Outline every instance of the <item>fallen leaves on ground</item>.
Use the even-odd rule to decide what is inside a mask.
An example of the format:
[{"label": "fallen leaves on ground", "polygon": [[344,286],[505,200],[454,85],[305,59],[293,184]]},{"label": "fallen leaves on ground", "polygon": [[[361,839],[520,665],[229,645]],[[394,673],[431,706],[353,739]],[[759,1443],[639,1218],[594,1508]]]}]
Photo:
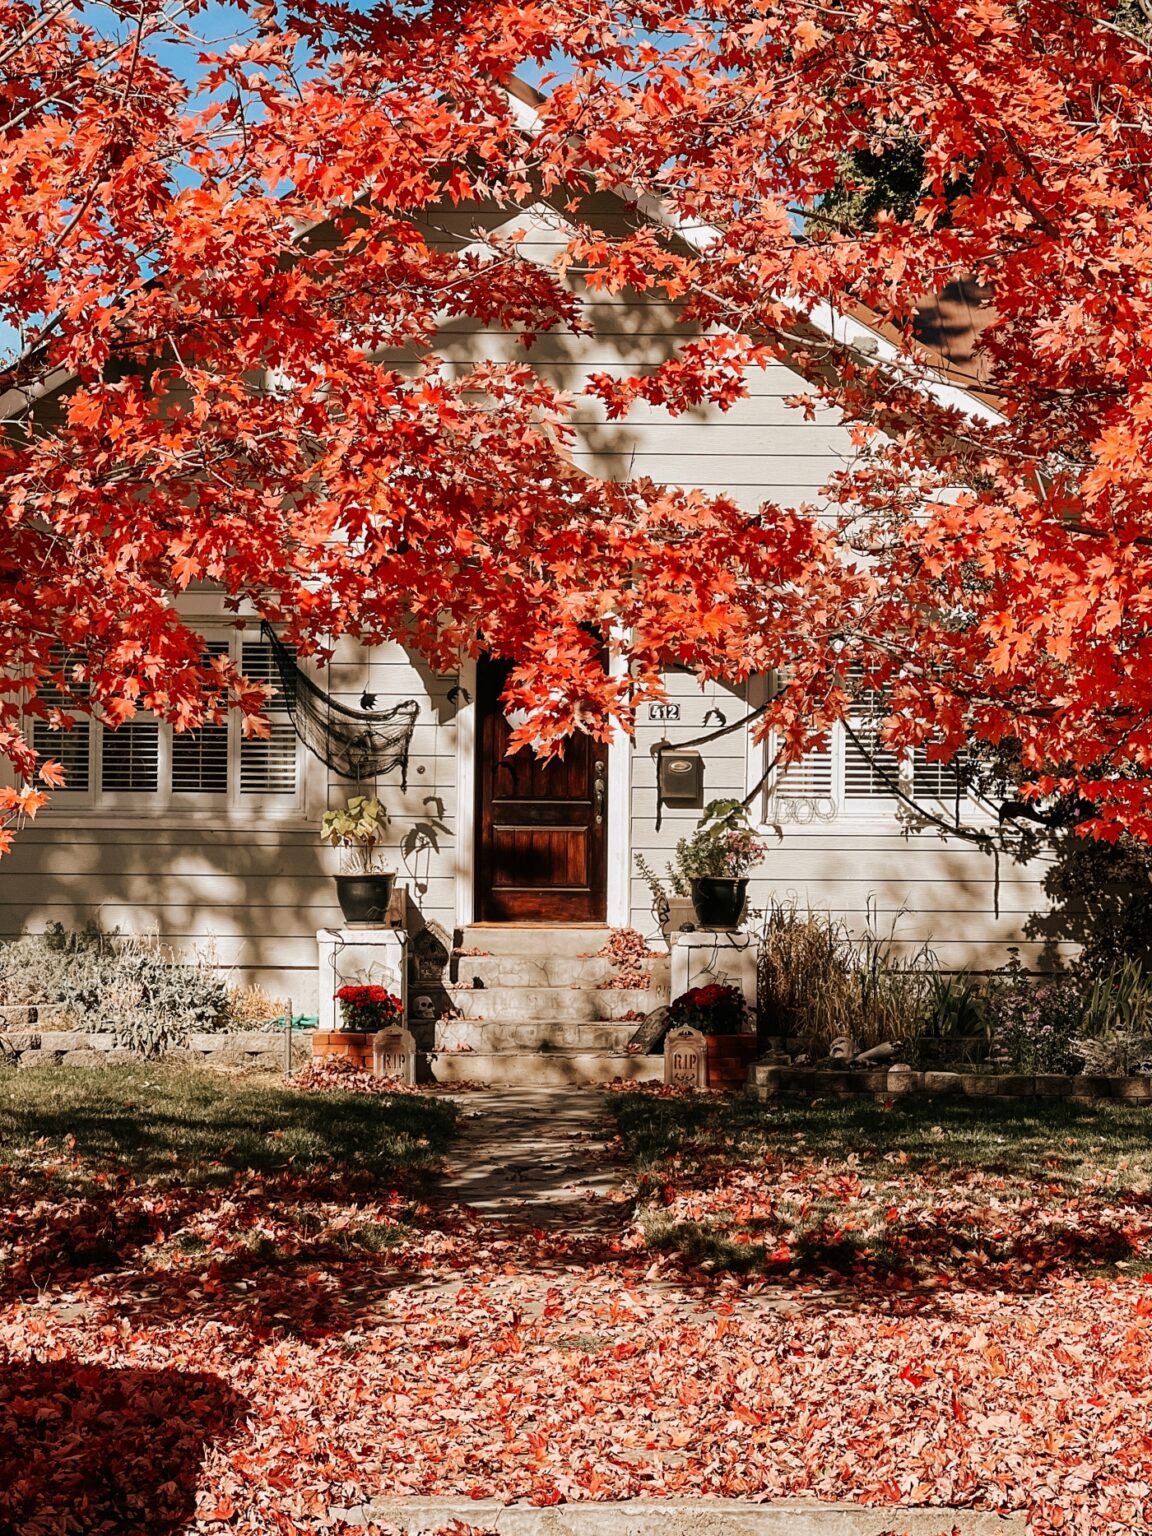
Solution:
[{"label": "fallen leaves on ground", "polygon": [[[826,1289],[803,1276],[717,1276],[648,1250],[637,1228],[577,1239],[483,1221],[459,1206],[438,1205],[377,1174],[239,1173],[227,1187],[184,1190],[108,1175],[99,1198],[83,1202],[73,1186],[75,1152],[59,1152],[35,1174],[10,1180],[0,1310],[0,1527],[23,1536],[72,1526],[94,1536],[131,1531],[233,1536],[344,1531],[340,1512],[378,1496],[443,1495],[536,1502],[706,1496],[815,1499],[1029,1510],[1033,1535],[1127,1536],[1152,1524],[1152,1277],[1088,1275],[1061,1258],[1019,1285]],[[779,1170],[767,1165],[758,1172],[767,1201]],[[735,1177],[722,1200],[754,1193]]]}]

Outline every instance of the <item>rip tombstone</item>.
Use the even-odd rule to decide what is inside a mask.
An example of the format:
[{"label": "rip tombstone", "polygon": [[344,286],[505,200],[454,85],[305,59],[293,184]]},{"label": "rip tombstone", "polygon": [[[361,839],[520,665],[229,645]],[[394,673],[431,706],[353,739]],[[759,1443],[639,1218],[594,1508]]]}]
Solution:
[{"label": "rip tombstone", "polygon": [[414,1086],[416,1077],[416,1049],[414,1037],[407,1029],[391,1028],[377,1032],[373,1038],[373,1072],[376,1076],[397,1078],[407,1086]]},{"label": "rip tombstone", "polygon": [[664,1048],[664,1085],[703,1088],[707,1086],[707,1045],[701,1031],[685,1026],[670,1031],[665,1037]]}]

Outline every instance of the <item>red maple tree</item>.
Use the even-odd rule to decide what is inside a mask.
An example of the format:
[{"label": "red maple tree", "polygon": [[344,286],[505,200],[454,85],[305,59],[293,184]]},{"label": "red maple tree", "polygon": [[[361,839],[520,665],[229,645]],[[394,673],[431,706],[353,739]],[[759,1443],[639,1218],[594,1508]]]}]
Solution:
[{"label": "red maple tree", "polygon": [[[354,13],[314,1],[256,7],[243,40],[206,58],[203,88],[192,92],[156,51],[174,23],[154,0],[123,8],[123,35],[102,36],[70,11],[1,0],[4,220],[0,319],[19,338],[2,373],[5,537],[0,554],[0,745],[29,785],[38,771],[20,720],[51,713],[46,682],[114,724],[143,707],[190,728],[237,703],[257,731],[262,693],[217,660],[175,612],[175,594],[203,581],[279,623],[303,651],[324,655],[340,633],[404,641],[446,671],[469,649],[517,658],[511,700],[536,712],[527,732],[547,744],[578,723],[601,733],[659,687],[669,661],[735,680],[788,663],[790,683],[762,720],[794,755],[847,709],[851,665],[888,696],[887,740],[950,754],[970,738],[1000,747],[1030,793],[1079,795],[1092,803],[1089,831],[1152,833],[1146,806],[1152,736],[1148,562],[1152,503],[1151,48],[1124,8],[1098,0],[975,1],[891,0],[702,0],[684,8],[615,0],[465,1]],[[580,332],[603,293],[653,293],[680,306],[686,337],[667,360],[634,378],[594,377],[587,388],[617,414],[642,399],[673,411],[739,398],[754,367],[783,358],[853,427],[860,453],[834,484],[835,518],[765,504],[752,516],[727,499],[644,481],[604,482],[574,468],[573,401],[532,367],[530,342],[546,331]],[[992,287],[997,317],[981,336],[988,401],[941,388],[913,337],[918,302],[962,276]],[[861,227],[829,213],[853,163],[911,143],[923,170],[907,202]],[[451,322],[520,333],[524,362],[449,366],[437,344]],[[429,212],[446,204],[507,209],[508,224],[461,249],[429,239]],[[566,245],[554,268],[535,262],[516,239],[516,211],[543,202],[565,223]],[[610,238],[590,210],[605,191],[637,206],[631,231]],[[513,72],[549,60],[557,71],[546,98],[527,103]],[[603,672],[596,631],[628,662],[627,677]],[[863,310],[883,337],[876,351],[849,321]],[[179,24],[194,55],[195,5]]]}]

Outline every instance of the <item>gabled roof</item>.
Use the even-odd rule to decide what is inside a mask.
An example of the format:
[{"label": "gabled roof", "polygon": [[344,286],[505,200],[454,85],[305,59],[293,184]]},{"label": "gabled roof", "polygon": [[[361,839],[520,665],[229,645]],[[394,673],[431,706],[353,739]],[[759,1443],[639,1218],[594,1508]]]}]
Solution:
[{"label": "gabled roof", "polygon": [[[988,291],[971,282],[950,283],[939,296],[922,301],[914,330],[919,354],[910,358],[904,338],[897,329],[856,302],[809,305],[796,296],[794,308],[818,334],[855,350],[864,358],[899,364],[904,372],[921,363],[910,383],[940,403],[989,424],[1005,420],[994,392],[986,388],[986,371],[975,351],[976,339],[993,317]],[[654,193],[620,186],[615,193],[644,217],[674,230],[689,247],[702,251],[718,234],[704,225],[690,225],[669,214]],[[74,376],[62,366],[27,388],[12,389],[0,396],[0,421],[18,419],[33,404],[67,386]],[[527,132],[539,127],[538,111],[549,99],[525,81],[511,75],[502,83],[517,121]],[[303,238],[312,226],[302,226],[297,234]]]},{"label": "gabled roof", "polygon": [[[824,304],[810,305],[796,295],[793,308],[821,335],[856,350],[862,357],[900,364],[906,375],[909,366],[922,365],[909,382],[944,406],[958,410],[980,421],[998,424],[1005,420],[993,391],[982,387],[987,374],[974,350],[978,335],[994,317],[989,292],[970,282],[952,283],[939,296],[926,298],[920,305],[914,332],[918,346],[911,358],[900,330],[849,298],[841,305]],[[718,232],[700,224],[691,225],[668,213],[656,193],[620,186],[615,194],[653,222],[674,230],[691,249],[704,250]],[[512,75],[502,83],[519,123],[529,132],[539,125],[538,110],[547,103],[546,95]]]}]

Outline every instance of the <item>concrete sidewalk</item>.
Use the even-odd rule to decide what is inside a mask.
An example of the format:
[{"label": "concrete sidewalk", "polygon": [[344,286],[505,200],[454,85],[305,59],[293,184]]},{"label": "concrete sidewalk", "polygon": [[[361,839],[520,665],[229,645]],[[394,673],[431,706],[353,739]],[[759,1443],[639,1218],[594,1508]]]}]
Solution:
[{"label": "concrete sidewalk", "polygon": [[374,1499],[370,1504],[329,1513],[354,1525],[375,1521],[395,1526],[409,1536],[426,1536],[459,1522],[472,1531],[504,1536],[955,1536],[1026,1536],[1026,1516],[939,1508],[864,1507],[803,1500],[761,1504],[736,1500],[633,1500],[617,1503],[579,1503],[542,1508],[523,1504],[503,1505],[491,1499]]},{"label": "concrete sidewalk", "polygon": [[448,1158],[449,1170],[439,1186],[440,1198],[469,1205],[484,1217],[564,1230],[579,1235],[623,1223],[622,1171],[608,1147],[613,1131],[601,1091],[577,1088],[531,1088],[478,1091],[459,1098],[459,1134]]}]

